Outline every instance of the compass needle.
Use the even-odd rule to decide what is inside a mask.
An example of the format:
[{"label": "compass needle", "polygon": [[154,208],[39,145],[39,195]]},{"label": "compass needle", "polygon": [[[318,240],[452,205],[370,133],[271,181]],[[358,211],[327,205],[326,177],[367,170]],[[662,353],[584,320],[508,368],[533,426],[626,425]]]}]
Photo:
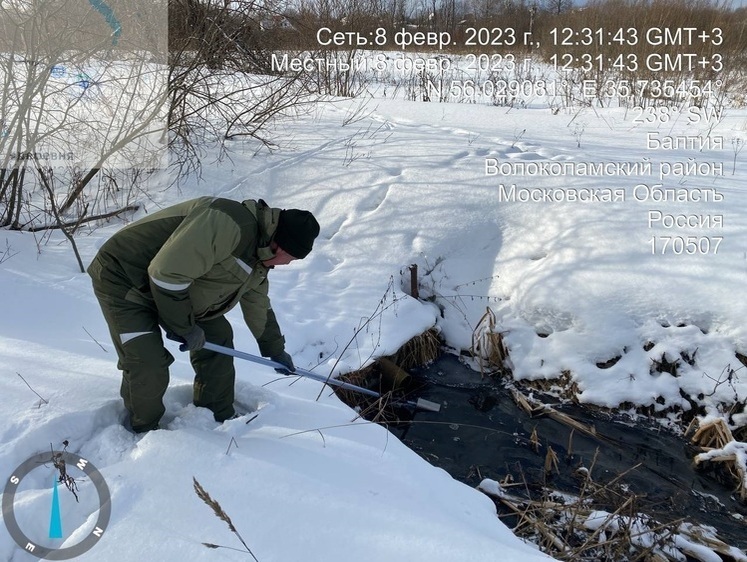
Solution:
[{"label": "compass needle", "polygon": [[63,538],[62,525],[62,521],[58,490],[58,480],[55,475],[54,479],[52,503],[51,510],[49,532],[49,538],[54,539]]}]

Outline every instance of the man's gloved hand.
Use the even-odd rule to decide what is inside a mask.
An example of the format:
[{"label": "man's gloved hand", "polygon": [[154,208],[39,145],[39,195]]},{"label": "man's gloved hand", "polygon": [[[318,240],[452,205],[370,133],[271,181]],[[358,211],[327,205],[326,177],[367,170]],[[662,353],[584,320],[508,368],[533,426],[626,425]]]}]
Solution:
[{"label": "man's gloved hand", "polygon": [[184,341],[183,345],[179,347],[184,351],[196,351],[202,348],[206,342],[206,338],[203,329],[196,325],[192,329],[182,337]]},{"label": "man's gloved hand", "polygon": [[283,351],[281,353],[271,357],[271,360],[277,363],[279,363],[285,366],[285,368],[275,368],[276,372],[287,375],[295,371],[295,367],[292,360],[291,356],[287,352]]}]

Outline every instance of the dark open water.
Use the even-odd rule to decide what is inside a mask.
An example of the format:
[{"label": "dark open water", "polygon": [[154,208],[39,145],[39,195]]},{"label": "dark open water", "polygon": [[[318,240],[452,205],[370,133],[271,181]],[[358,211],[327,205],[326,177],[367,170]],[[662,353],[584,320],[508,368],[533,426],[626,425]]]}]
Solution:
[{"label": "dark open water", "polygon": [[[475,487],[484,477],[500,481],[509,473],[517,480],[526,480],[530,487],[541,486],[545,479],[544,465],[547,447],[551,446],[558,455],[560,474],[553,473],[547,484],[568,494],[577,491],[579,480],[573,473],[580,465],[590,469],[596,452],[597,457],[592,472],[593,481],[605,483],[639,463],[643,464],[623,478],[630,490],[646,497],[639,505],[645,507],[645,513],[664,523],[685,517],[690,521],[715,527],[723,541],[742,550],[747,549],[747,518],[738,521],[731,514],[747,514],[747,506],[732,495],[732,488],[717,481],[714,476],[694,470],[691,459],[692,453],[686,441],[652,424],[648,426],[618,421],[572,406],[555,406],[561,411],[584,423],[594,426],[601,439],[574,431],[570,456],[568,448],[572,429],[565,424],[545,417],[531,417],[516,405],[508,389],[498,382],[481,379],[479,374],[462,365],[455,356],[444,355],[428,368],[413,373],[415,379],[424,383],[415,396],[443,404],[439,413],[417,411],[412,420],[390,428],[392,432],[431,463],[444,469],[460,481]],[[535,428],[541,445],[537,453],[529,438]]]}]

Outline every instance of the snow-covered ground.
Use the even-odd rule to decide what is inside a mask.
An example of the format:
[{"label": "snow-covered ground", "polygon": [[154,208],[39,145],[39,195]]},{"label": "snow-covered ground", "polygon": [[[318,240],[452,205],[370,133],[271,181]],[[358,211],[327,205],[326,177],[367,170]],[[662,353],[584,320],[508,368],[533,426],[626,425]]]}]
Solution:
[{"label": "snow-covered ground", "polygon": [[[264,199],[273,206],[313,210],[323,228],[311,256],[271,273],[273,304],[296,365],[325,374],[359,368],[373,356],[391,353],[411,337],[436,324],[451,347],[468,349],[475,324],[489,306],[495,310],[517,379],[555,378],[567,371],[582,401],[607,406],[690,407],[681,390],[715,417],[747,396],[747,379],[735,352],[747,353],[746,303],[741,295],[747,277],[746,152],[737,154],[731,139],[747,138],[747,110],[729,110],[718,123],[691,123],[683,112],[665,123],[636,122],[637,113],[616,108],[579,108],[555,113],[540,102],[522,110],[465,104],[434,104],[377,99],[353,120],[361,101],[327,103],[283,126],[277,135],[282,147],[271,155],[237,142],[221,164],[205,164],[203,179],[168,191],[152,190],[140,214],[197,195]],[[81,560],[177,560],[248,559],[246,553],[204,547],[203,542],[243,548],[229,530],[193,492],[193,477],[219,502],[260,561],[406,560],[411,561],[540,560],[543,556],[514,537],[497,519],[491,500],[427,464],[379,426],[355,419],[355,413],[311,381],[278,378],[274,371],[238,361],[237,401],[247,416],[218,426],[207,411],[191,406],[191,371],[187,358],[176,350],[164,430],[136,437],[123,429],[116,359],[86,275],[79,273],[69,244],[57,232],[37,248],[38,234],[0,233],[0,291],[3,297],[0,325],[1,403],[0,473],[5,481],[25,458],[63,443],[99,468],[112,492],[112,519],[101,540]],[[51,492],[42,468],[14,504],[17,516],[27,534],[47,543]],[[493,169],[534,171],[530,164],[649,162],[652,172],[639,175],[493,175]],[[624,190],[624,202],[514,202],[501,195],[501,184],[531,197],[546,189],[586,195],[588,190]],[[723,137],[723,149],[647,149],[647,133],[664,136]],[[724,175],[658,177],[660,163],[689,162],[723,164]],[[109,223],[77,236],[85,263],[121,224]],[[701,201],[657,201],[638,185],[698,192]],[[402,272],[412,263],[419,264],[422,296],[435,296],[433,302],[415,301],[400,290],[410,284]],[[0,560],[32,560],[0,529]],[[257,348],[237,312],[232,314],[238,348],[256,354]],[[63,489],[63,523],[84,525],[85,518]],[[652,361],[680,362],[676,375],[651,371]],[[657,212],[685,225],[681,228],[648,223]],[[663,248],[665,237],[682,237],[682,246]],[[695,254],[687,255],[688,237],[696,237]],[[728,420],[737,426],[747,422],[741,413]],[[377,307],[386,311],[368,322]]]}]

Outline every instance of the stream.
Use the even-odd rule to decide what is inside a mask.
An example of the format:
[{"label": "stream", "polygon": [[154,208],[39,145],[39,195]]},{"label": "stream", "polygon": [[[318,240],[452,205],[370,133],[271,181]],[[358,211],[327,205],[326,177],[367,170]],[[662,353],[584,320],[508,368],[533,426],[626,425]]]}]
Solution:
[{"label": "stream", "polygon": [[[417,411],[410,419],[390,427],[391,431],[410,447],[431,463],[449,472],[454,478],[474,487],[486,477],[500,482],[509,474],[522,484],[521,489],[538,489],[544,485],[569,494],[578,493],[580,480],[576,471],[582,466],[589,470],[595,482],[608,482],[627,471],[620,481],[642,499],[637,505],[647,514],[663,523],[683,518],[695,523],[713,526],[723,542],[744,550],[747,546],[747,507],[732,494],[734,485],[719,482],[714,476],[693,469],[691,448],[685,439],[663,429],[656,422],[626,421],[621,415],[615,419],[574,405],[555,405],[556,410],[596,429],[597,436],[587,435],[547,416],[533,417],[517,406],[508,388],[468,368],[454,355],[443,355],[427,368],[411,371],[414,379],[422,383],[416,396],[442,404],[440,412]],[[558,467],[546,474],[545,462],[548,446],[557,453]]]}]

